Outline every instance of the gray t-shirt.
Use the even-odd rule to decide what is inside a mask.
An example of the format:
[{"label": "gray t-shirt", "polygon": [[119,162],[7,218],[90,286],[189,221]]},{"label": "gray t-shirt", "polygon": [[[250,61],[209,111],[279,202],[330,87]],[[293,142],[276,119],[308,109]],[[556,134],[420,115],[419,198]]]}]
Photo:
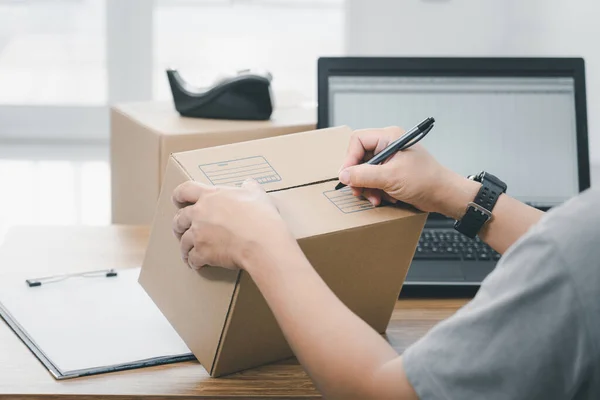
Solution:
[{"label": "gray t-shirt", "polygon": [[408,378],[421,399],[600,399],[600,190],[592,189],[550,211],[522,238],[507,251],[495,269],[483,283],[476,297],[453,316],[434,327],[429,333],[405,351],[403,361]]}]

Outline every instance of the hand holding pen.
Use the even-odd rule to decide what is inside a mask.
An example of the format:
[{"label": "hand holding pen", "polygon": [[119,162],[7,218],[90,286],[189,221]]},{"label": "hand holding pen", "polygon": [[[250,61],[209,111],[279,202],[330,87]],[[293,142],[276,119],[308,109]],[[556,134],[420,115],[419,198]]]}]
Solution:
[{"label": "hand holding pen", "polygon": [[[350,142],[345,160],[340,170],[339,178],[341,182],[349,186],[355,196],[362,196],[376,206],[384,200],[394,203],[400,201],[410,204],[423,211],[444,213],[448,215],[457,210],[446,209],[454,204],[461,204],[460,210],[464,211],[463,199],[450,199],[456,194],[462,194],[462,190],[458,191],[456,187],[461,187],[465,178],[441,165],[420,145],[409,141],[402,151],[398,151],[381,164],[374,165],[368,162],[369,155],[375,153],[379,154],[392,143],[397,143],[408,134],[398,127],[381,128],[356,131]],[[414,138],[419,139],[427,129],[420,134],[415,134]]]},{"label": "hand holding pen", "polygon": [[[393,141],[386,147],[365,163],[371,165],[377,165],[383,162],[399,151],[405,150],[417,143],[425,137],[433,127],[435,122],[435,118],[429,117],[397,139]],[[339,190],[347,185],[341,182],[334,189]]]}]

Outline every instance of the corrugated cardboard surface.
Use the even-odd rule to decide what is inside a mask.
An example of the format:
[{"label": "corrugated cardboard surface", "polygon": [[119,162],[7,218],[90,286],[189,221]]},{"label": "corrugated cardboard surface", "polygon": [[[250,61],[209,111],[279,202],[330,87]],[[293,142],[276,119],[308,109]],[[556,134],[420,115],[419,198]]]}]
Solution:
[{"label": "corrugated cardboard surface", "polygon": [[195,273],[181,262],[178,243],[170,231],[175,210],[170,198],[175,185],[189,179],[211,184],[238,186],[247,176],[257,179],[271,195],[307,257],[329,286],[347,306],[379,332],[385,331],[427,215],[411,209],[389,206],[374,208],[365,200],[353,197],[348,190],[334,191],[335,177],[343,160],[351,132],[349,128],[335,128],[175,154],[170,160],[148,249],[141,273],[140,282],[200,361],[212,376],[218,376],[289,357],[292,353],[263,298],[249,276],[244,272],[207,268]]},{"label": "corrugated cardboard surface", "polygon": [[[171,194],[176,186],[190,179],[177,162],[169,162],[165,177],[165,183],[160,197],[147,251],[143,265],[144,269],[140,275],[140,282],[147,292],[157,294],[151,297],[182,338],[194,338],[194,354],[206,366],[211,364],[206,362],[214,358],[224,325],[239,272],[220,268],[207,268],[197,272],[189,268],[181,259],[178,241],[170,228],[176,211],[171,199]],[[160,294],[168,294],[166,299]]]},{"label": "corrugated cardboard surface", "polygon": [[110,143],[111,167],[112,224],[149,224],[154,213],[160,188],[159,184],[160,156],[160,141],[159,134],[123,114],[114,108],[111,112],[111,138]]},{"label": "corrugated cardboard surface", "polygon": [[272,178],[263,184],[265,190],[270,191],[335,178],[347,149],[347,145],[352,133],[350,129],[331,128],[312,132],[302,135],[289,135],[241,143],[213,147],[208,151],[202,152],[192,151],[176,154],[175,158],[188,172],[193,180],[209,184],[235,186],[248,177],[253,177],[260,181],[260,178]]},{"label": "corrugated cardboard surface", "polygon": [[[300,239],[300,246],[315,269],[342,302],[378,332],[383,334],[386,329],[415,249],[415,244],[423,225],[423,218],[422,214],[408,217],[401,226],[406,231],[405,235],[399,234],[397,223],[391,222],[324,235]],[[237,294],[219,350],[217,361],[211,373],[217,376],[294,356],[265,301],[247,273],[243,272]],[[390,251],[393,247],[395,254],[394,260],[390,260]]]},{"label": "corrugated cardboard surface", "polygon": [[164,173],[170,154],[190,150],[311,130],[315,128],[316,114],[314,108],[291,107],[276,109],[270,121],[236,121],[203,119],[180,117],[171,104],[164,102],[121,104],[111,109],[112,222],[122,224],[151,224]]}]

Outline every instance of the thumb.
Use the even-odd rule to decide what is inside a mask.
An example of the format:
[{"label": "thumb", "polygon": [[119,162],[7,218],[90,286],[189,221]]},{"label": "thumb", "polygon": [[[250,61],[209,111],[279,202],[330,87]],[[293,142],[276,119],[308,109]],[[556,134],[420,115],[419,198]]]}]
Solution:
[{"label": "thumb", "polygon": [[264,192],[264,189],[262,185],[261,185],[255,180],[251,178],[247,178],[242,184],[241,187],[245,189],[248,189],[254,191],[259,191]]},{"label": "thumb", "polygon": [[384,189],[387,185],[388,177],[383,166],[377,165],[361,164],[344,169],[340,174],[339,178],[341,182],[349,186],[363,188]]}]

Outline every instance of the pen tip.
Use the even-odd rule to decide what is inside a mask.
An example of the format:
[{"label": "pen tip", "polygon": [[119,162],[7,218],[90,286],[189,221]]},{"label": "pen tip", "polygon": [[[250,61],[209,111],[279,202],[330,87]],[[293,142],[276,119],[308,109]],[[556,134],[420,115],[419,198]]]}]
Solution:
[{"label": "pen tip", "polygon": [[337,184],[335,188],[335,190],[338,190],[344,188],[346,185],[340,182],[340,183]]}]

